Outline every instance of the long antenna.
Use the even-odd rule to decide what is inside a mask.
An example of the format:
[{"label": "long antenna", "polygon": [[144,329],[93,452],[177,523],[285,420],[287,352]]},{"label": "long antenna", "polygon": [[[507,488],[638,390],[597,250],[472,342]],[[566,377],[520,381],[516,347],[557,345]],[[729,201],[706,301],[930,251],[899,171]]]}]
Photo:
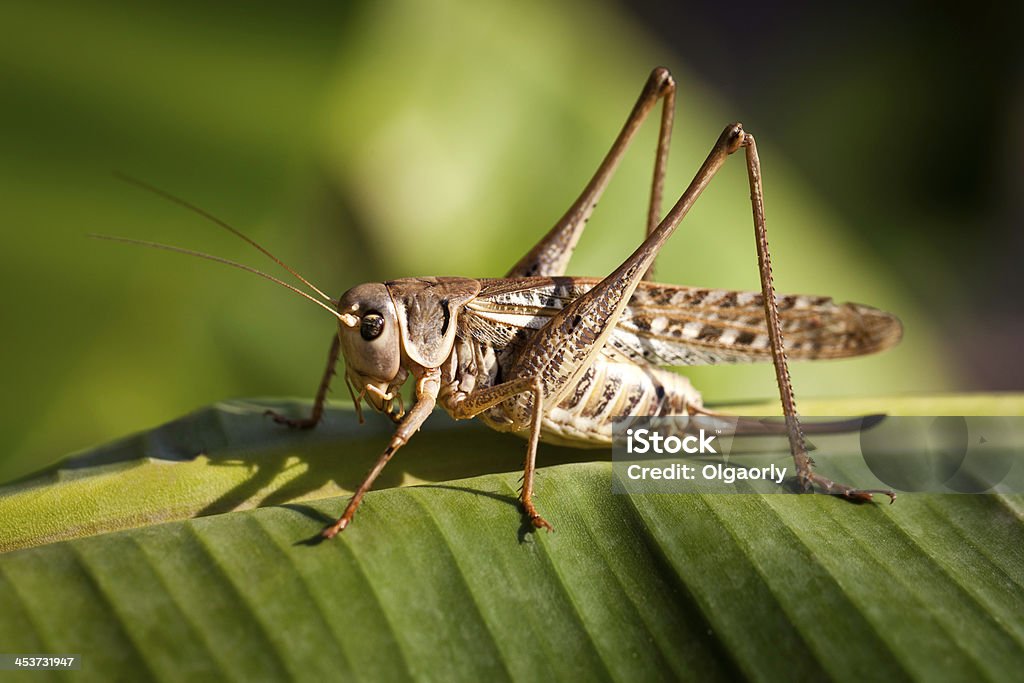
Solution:
[{"label": "long antenna", "polygon": [[117,179],[141,188],[189,210],[203,217],[251,245],[325,299],[333,304],[334,300],[273,254],[254,240],[222,220],[203,209],[191,203],[186,200],[131,176],[115,171],[114,175]]},{"label": "long antenna", "polygon": [[204,259],[231,266],[257,275],[284,287],[298,294],[326,310],[345,324],[350,324],[343,316],[333,309],[309,294],[275,277],[255,268],[220,257],[192,250],[160,243],[106,235],[90,233],[89,237],[96,239],[135,245],[174,252]]}]

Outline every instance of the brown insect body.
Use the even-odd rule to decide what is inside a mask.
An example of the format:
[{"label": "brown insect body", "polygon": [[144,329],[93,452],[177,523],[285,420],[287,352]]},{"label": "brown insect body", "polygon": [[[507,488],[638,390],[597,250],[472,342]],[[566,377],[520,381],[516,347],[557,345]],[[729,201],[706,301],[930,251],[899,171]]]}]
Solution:
[{"label": "brown insect body", "polygon": [[[612,442],[612,418],[621,415],[649,416],[693,414],[702,407],[701,395],[684,376],[658,367],[771,361],[761,293],[695,288],[644,282],[635,291],[608,341],[560,401],[545,411],[541,427],[541,441],[579,447],[604,448]],[[387,282],[386,287],[397,308],[405,368],[441,367],[438,403],[456,418],[455,406],[475,391],[501,384],[518,353],[564,306],[590,290],[598,280],[591,278],[564,277],[509,279],[417,278]],[[902,330],[896,317],[860,304],[836,304],[829,297],[777,296],[789,357],[802,360],[849,357],[880,351],[898,342]],[[504,403],[477,416],[492,429],[528,435],[529,423],[517,423]],[[401,384],[390,383],[384,390],[394,395]],[[366,378],[353,378],[358,386]]]},{"label": "brown insect body", "polygon": [[[667,214],[661,213],[661,195],[673,118],[675,84],[666,68],[653,70],[621,132],[583,192],[550,231],[500,279],[426,277],[360,285],[333,300],[254,241],[199,208],[159,190],[133,181],[197,212],[251,244],[287,270],[323,300],[253,268],[189,250],[151,243],[140,244],[203,257],[256,273],[294,291],[332,313],[339,321],[310,417],[298,420],[269,412],[278,423],[308,429],[320,422],[337,359],[345,356],[345,379],[359,411],[363,398],[398,424],[393,438],[353,496],[342,516],[322,533],[330,538],[348,526],[363,497],[395,452],[413,436],[438,403],[455,419],[481,418],[491,428],[525,435],[528,445],[520,500],[527,518],[536,527],[552,528],[533,507],[532,490],[538,441],[542,440],[590,448],[611,443],[612,417],[704,414],[700,395],[686,378],[662,367],[771,360],[774,366],[797,478],[801,487],[862,501],[879,492],[894,498],[893,492],[861,490],[832,481],[814,472],[804,442],[788,370],[786,350],[795,359],[841,358],[877,352],[897,343],[902,333],[896,317],[860,304],[837,304],[827,297],[775,296],[765,224],[760,164],[754,139],[739,123],[727,125],[690,184]],[[728,157],[743,149],[746,162],[762,291],[739,292],[659,284],[649,281],[657,254]],[[646,236],[638,248],[604,279],[565,276],[567,265],[587,221],[636,131],[659,100],[663,102]],[[412,377],[417,401],[406,414],[398,390]]]}]

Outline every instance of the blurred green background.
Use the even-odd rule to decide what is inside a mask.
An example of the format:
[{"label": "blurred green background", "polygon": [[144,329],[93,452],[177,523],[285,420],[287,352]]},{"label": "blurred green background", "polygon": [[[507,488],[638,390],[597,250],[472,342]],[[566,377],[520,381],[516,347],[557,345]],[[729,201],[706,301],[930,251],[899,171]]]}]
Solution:
[{"label": "blurred green background", "polygon": [[[780,7],[731,2],[727,13],[706,4],[393,2],[252,3],[230,8],[190,2],[142,5],[124,2],[5,3],[0,12],[0,220],[3,231],[3,329],[0,482],[21,475],[76,450],[161,423],[220,399],[243,396],[312,396],[334,325],[325,313],[262,280],[198,260],[87,239],[90,231],[167,242],[265,266],[257,253],[195,216],[111,177],[123,170],[188,199],[250,234],[327,291],[337,294],[362,281],[417,275],[499,276],[558,218],[590,177],[654,65],[670,66],[680,86],[666,207],[683,188],[726,123],[740,119],[758,138],[764,170],[767,215],[779,291],[818,293],[868,303],[897,313],[907,326],[903,344],[892,352],[862,360],[798,365],[793,371],[798,397],[1021,387],[1020,229],[1021,66],[1012,17],[859,7],[847,13],[804,5]],[[744,167],[734,159],[713,183],[661,258],[658,278],[675,283],[747,289],[758,287]],[[588,228],[570,272],[604,275],[635,246],[641,234],[656,131],[652,125],[634,146]],[[776,392],[769,367],[699,368],[691,374],[710,402],[770,397]]]}]

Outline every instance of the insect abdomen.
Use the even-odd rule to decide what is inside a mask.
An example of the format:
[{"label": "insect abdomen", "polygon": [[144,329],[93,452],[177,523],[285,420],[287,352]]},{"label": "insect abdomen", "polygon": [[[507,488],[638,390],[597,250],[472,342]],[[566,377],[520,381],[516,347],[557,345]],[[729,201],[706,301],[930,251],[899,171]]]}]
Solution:
[{"label": "insect abdomen", "polygon": [[612,421],[616,416],[631,415],[635,416],[680,415],[689,414],[690,409],[702,405],[701,397],[686,377],[655,367],[602,358],[598,359],[569,392],[557,405],[546,407],[542,428],[541,440],[579,447],[600,447],[609,445],[612,440]]}]

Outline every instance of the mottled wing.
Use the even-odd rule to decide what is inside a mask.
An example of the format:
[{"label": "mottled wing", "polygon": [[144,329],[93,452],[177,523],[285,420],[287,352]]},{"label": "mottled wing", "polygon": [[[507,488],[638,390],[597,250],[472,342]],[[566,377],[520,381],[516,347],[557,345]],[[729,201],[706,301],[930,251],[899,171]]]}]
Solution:
[{"label": "mottled wing", "polygon": [[[616,330],[615,347],[653,363],[672,365],[691,365],[767,361],[771,359],[762,293],[660,285],[651,283],[638,288]],[[871,354],[888,348],[900,340],[903,328],[895,316],[871,307],[854,303],[836,303],[830,297],[801,295],[777,295],[776,299],[786,352],[789,359],[833,359]]]},{"label": "mottled wing", "polygon": [[[608,343],[608,351],[638,362],[673,366],[771,361],[762,295],[758,293],[642,283],[635,292]],[[902,336],[902,326],[895,316],[861,304],[833,302],[832,298],[800,295],[778,295],[777,300],[787,356],[793,360],[842,358],[875,353],[896,344]],[[599,282],[594,278],[559,277],[485,280],[478,296],[466,308],[463,324],[474,337],[499,349],[526,339],[532,331],[543,326],[563,306]]]}]

